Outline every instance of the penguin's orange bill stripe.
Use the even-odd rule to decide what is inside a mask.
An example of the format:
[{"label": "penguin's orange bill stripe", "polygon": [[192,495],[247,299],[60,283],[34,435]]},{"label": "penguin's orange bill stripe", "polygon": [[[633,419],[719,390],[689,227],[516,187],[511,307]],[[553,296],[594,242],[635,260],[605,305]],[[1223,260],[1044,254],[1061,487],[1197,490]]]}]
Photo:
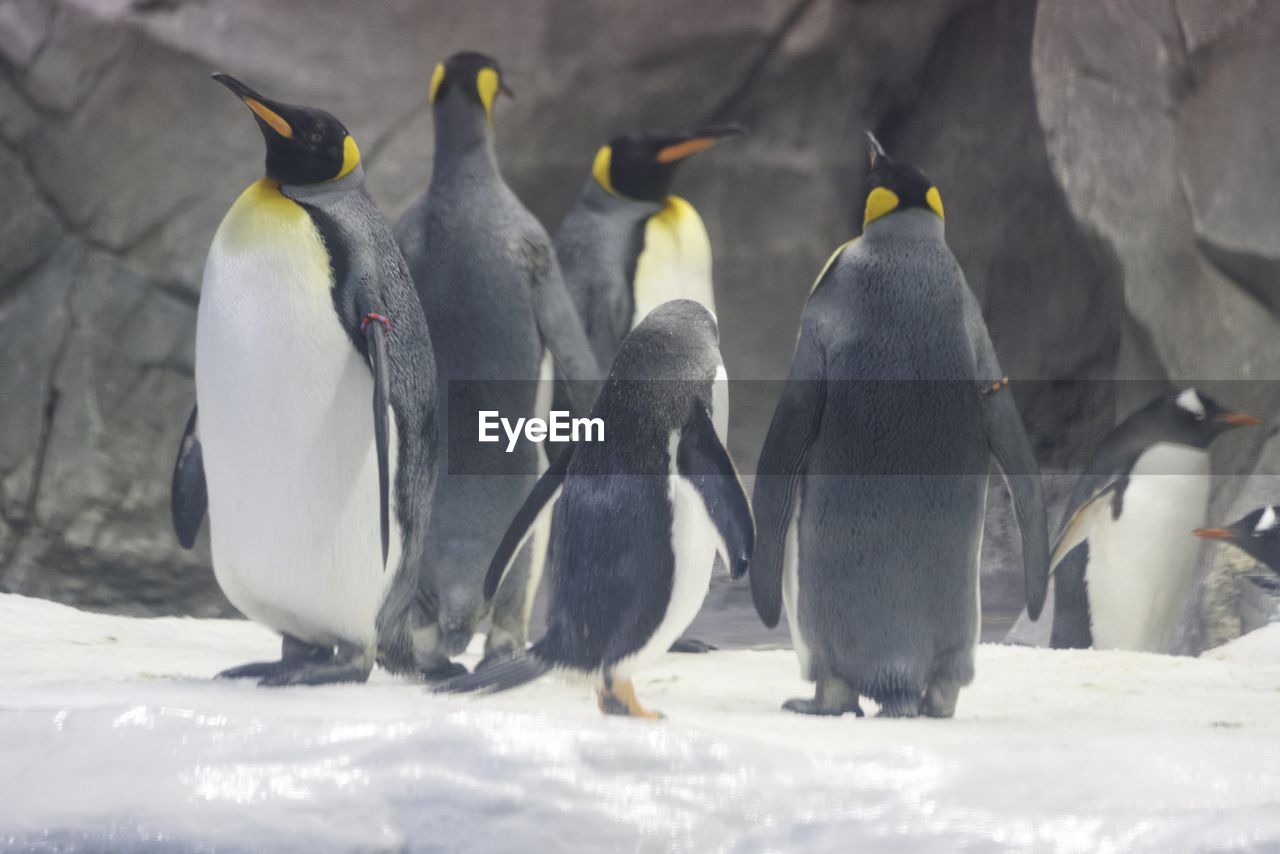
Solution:
[{"label": "penguin's orange bill stripe", "polygon": [[282,137],[289,138],[293,137],[293,129],[284,118],[252,97],[244,97],[243,101],[256,115]]},{"label": "penguin's orange bill stripe", "polygon": [[1200,528],[1193,532],[1195,536],[1206,539],[1223,540],[1229,540],[1233,538],[1233,534],[1230,530],[1223,528]]},{"label": "penguin's orange bill stripe", "polygon": [[1223,423],[1235,426],[1249,426],[1258,425],[1263,423],[1263,419],[1259,417],[1246,413],[1240,412],[1230,412],[1217,416],[1217,420]]},{"label": "penguin's orange bill stripe", "polygon": [[659,150],[655,158],[656,162],[665,164],[681,160],[715,145],[719,140],[714,137],[697,137],[665,147]]}]

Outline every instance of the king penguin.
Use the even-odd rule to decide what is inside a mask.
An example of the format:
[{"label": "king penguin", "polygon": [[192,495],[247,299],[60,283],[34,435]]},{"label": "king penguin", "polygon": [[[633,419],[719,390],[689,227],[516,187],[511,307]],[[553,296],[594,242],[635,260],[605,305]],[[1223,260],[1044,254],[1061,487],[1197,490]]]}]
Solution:
[{"label": "king penguin", "polygon": [[[477,443],[476,427],[479,411],[494,411],[511,420],[543,413],[535,404],[540,377],[550,382],[552,363],[577,391],[597,386],[602,377],[565,286],[548,234],[501,178],[494,146],[495,100],[507,90],[495,59],[464,51],[436,67],[428,95],[434,122],[434,167],[429,187],[404,215],[395,231],[432,327],[432,342],[440,375],[444,459],[417,600],[415,642],[421,670],[430,677],[457,672],[448,659],[464,650],[487,609],[481,591],[485,570],[507,524],[535,480],[541,464],[537,447],[523,442],[509,455]],[[493,607],[493,621],[485,652],[491,657],[522,648],[546,544],[536,542],[523,553]],[[579,413],[590,409],[589,393],[572,403]]]},{"label": "king penguin", "polygon": [[272,686],[366,680],[378,654],[393,672],[414,671],[408,619],[430,511],[437,449],[435,367],[425,317],[390,229],[366,191],[358,147],[341,123],[325,111],[271,101],[227,74],[214,77],[250,108],[266,141],[266,176],[245,190],[222,220],[207,256],[198,310],[195,373],[197,404],[183,437],[173,478],[172,513],[179,540],[190,549],[207,508],[215,577],[226,596],[244,615],[283,634],[282,660],[244,665],[219,674]]},{"label": "king penguin", "polygon": [[624,339],[591,415],[605,424],[604,442],[577,442],[561,453],[538,482],[506,532],[485,579],[485,594],[490,596],[539,514],[552,502],[564,521],[554,529],[552,586],[545,636],[530,648],[443,684],[444,691],[496,691],[517,687],[556,667],[596,679],[600,710],[607,714],[660,718],[637,702],[631,675],[661,657],[695,617],[708,590],[714,555],[719,554],[735,578],[747,572],[755,536],[748,503],[725,445],[714,424],[716,408],[723,404],[727,379],[718,349],[718,329],[714,316],[696,301],[674,300],[657,307]]},{"label": "king penguin", "polygon": [[979,558],[991,458],[1000,466],[1011,491],[1022,537],[1027,606],[1037,614],[1044,600],[1048,571],[1045,511],[1037,463],[992,345],[978,304],[944,238],[943,206],[939,192],[917,168],[889,157],[872,135],[862,235],[837,250],[818,276],[806,304],[792,364],[762,450],[753,497],[759,538],[750,574],[754,605],[766,626],[776,626],[784,602],[803,677],[816,683],[815,699],[790,699],[783,708],[806,714],[862,714],[858,697],[869,696],[886,716],[952,716],[961,687],[972,680],[980,625]]},{"label": "king penguin", "polygon": [[1267,505],[1250,512],[1232,524],[1217,528],[1201,528],[1194,531],[1195,535],[1201,538],[1228,542],[1241,550],[1276,573],[1280,575],[1280,505]]},{"label": "king penguin", "polygon": [[1122,422],[1105,437],[1073,489],[1062,531],[1050,559],[1054,582],[1052,648],[1089,648],[1169,652],[1193,587],[1198,547],[1186,533],[1204,523],[1211,483],[1208,448],[1215,438],[1231,428],[1262,423],[1252,415],[1229,411],[1193,388],[1160,396]]},{"label": "king penguin", "polygon": [[678,166],[687,158],[743,131],[735,126],[721,126],[683,134],[651,133],[620,135],[598,150],[589,176],[578,199],[555,236],[555,248],[568,288],[599,364],[610,365],[624,336],[656,306],[675,298],[693,299],[715,313],[710,241],[700,215],[686,199],[668,193]]}]

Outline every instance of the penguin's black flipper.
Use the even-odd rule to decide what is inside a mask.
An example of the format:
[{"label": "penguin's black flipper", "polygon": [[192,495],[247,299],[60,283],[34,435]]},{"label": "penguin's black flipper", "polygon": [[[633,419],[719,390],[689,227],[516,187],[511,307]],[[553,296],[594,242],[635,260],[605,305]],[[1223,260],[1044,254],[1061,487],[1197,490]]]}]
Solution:
[{"label": "penguin's black flipper", "polygon": [[741,578],[747,571],[754,547],[755,533],[750,508],[731,458],[717,435],[707,410],[700,404],[695,404],[691,416],[683,428],[677,452],[677,471],[691,482],[702,498],[709,515],[723,540],[727,552],[724,556],[732,578]]},{"label": "penguin's black flipper", "polygon": [[826,396],[823,361],[813,333],[801,331],[790,373],[776,409],[759,458],[753,500],[757,529],[757,543],[750,570],[751,591],[757,613],[767,627],[773,628],[780,619],[784,556],[797,493],[821,422]]},{"label": "penguin's black flipper", "polygon": [[978,303],[966,282],[963,287],[966,328],[975,361],[976,376],[984,383],[975,392],[980,394],[984,426],[987,442],[1013,499],[1016,520],[1021,534],[1024,563],[1025,598],[1028,614],[1033,621],[1039,618],[1047,594],[1050,565],[1046,509],[1038,464],[1021,418],[1002,372]]},{"label": "penguin's black flipper", "polygon": [[567,395],[573,414],[584,415],[590,411],[603,376],[580,318],[566,287],[554,252],[549,244],[530,236],[522,242],[522,263],[530,282],[535,319],[543,344],[551,354],[558,375],[565,380],[563,390]]},{"label": "penguin's black flipper", "polygon": [[171,488],[171,519],[178,539],[182,547],[189,550],[193,547],[208,506],[207,485],[203,468],[202,449],[198,427],[198,408],[193,407],[181,441],[173,473]]},{"label": "penguin's black flipper", "polygon": [[389,553],[390,527],[389,488],[390,490],[388,411],[390,393],[389,368],[384,320],[381,316],[370,315],[365,318],[363,327],[369,363],[374,383],[373,406],[374,430],[379,483],[381,552],[384,571]]},{"label": "penguin's black flipper", "polygon": [[1050,567],[1051,573],[1069,552],[1086,540],[1097,523],[1108,514],[1118,517],[1125,489],[1128,483],[1128,473],[1108,477],[1090,485],[1090,491],[1083,501],[1072,503],[1078,504],[1067,519],[1051,554]]},{"label": "penguin's black flipper", "polygon": [[507,529],[492,559],[484,581],[483,593],[486,601],[492,598],[515,557],[532,531],[534,524],[546,505],[555,501],[564,479],[573,451],[573,445],[569,445],[550,463],[533,488]]}]

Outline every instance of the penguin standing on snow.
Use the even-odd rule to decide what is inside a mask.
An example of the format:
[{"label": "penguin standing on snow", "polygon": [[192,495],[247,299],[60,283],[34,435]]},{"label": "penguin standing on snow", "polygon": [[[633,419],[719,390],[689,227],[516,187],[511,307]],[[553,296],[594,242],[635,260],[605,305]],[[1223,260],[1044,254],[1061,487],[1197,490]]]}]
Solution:
[{"label": "penguin standing on snow", "polygon": [[[596,385],[602,377],[566,289],[547,233],[503,181],[496,160],[493,129],[495,100],[506,91],[497,62],[477,53],[458,53],[436,68],[429,92],[434,121],[434,169],[427,191],[407,212],[394,230],[432,325],[432,342],[441,379],[441,432],[446,450],[419,588],[415,645],[421,669],[430,677],[457,672],[448,659],[464,651],[487,608],[480,591],[487,565],[508,523],[541,467],[536,446],[523,442],[509,455],[476,443],[477,412],[490,409],[511,420],[536,415],[535,398],[539,377],[551,380],[551,360],[577,391]],[[491,657],[522,648],[545,545],[536,542],[523,552],[495,604],[486,653]],[[575,411],[589,410],[589,400],[574,400]]]},{"label": "penguin standing on snow", "polygon": [[990,459],[997,461],[1011,490],[1023,544],[1028,608],[1038,614],[1047,586],[1048,555],[1044,503],[1036,462],[974,296],[945,241],[941,195],[917,168],[890,158],[869,133],[871,149],[863,234],[837,250],[820,274],[805,307],[794,359],[760,457],[754,502],[759,537],[750,575],[754,603],[765,625],[775,626],[784,601],[803,676],[816,683],[816,698],[789,700],[783,708],[807,714],[861,714],[859,695],[869,696],[886,716],[952,716],[960,688],[972,680],[980,623],[978,570]]},{"label": "penguin standing on snow", "polygon": [[675,298],[693,299],[715,313],[710,242],[701,218],[689,202],[668,192],[678,166],[687,158],[743,131],[735,126],[721,126],[684,134],[650,133],[618,136],[597,152],[591,173],[578,199],[555,236],[555,248],[569,291],[600,365],[610,365],[624,336],[656,306]]},{"label": "penguin standing on snow", "polygon": [[378,650],[391,670],[413,670],[407,619],[429,516],[436,452],[434,363],[424,314],[390,230],[366,190],[357,145],[338,120],[324,111],[271,101],[227,74],[216,75],[252,111],[267,143],[266,176],[246,189],[222,220],[207,257],[198,311],[195,374],[198,409],[189,420],[175,467],[172,512],[179,539],[189,549],[208,507],[214,575],[226,596],[242,613],[284,635],[281,661],[244,665],[219,675],[256,678],[268,686],[366,680]]},{"label": "penguin standing on snow", "polygon": [[1051,556],[1054,579],[1054,616],[1050,643],[1053,648],[1093,648],[1167,652],[1193,587],[1198,549],[1185,533],[1204,523],[1210,488],[1208,447],[1216,437],[1233,428],[1261,423],[1257,417],[1227,410],[1193,388],[1161,396],[1125,420],[1105,438],[1073,490],[1063,530]]},{"label": "penguin standing on snow", "polygon": [[443,684],[443,691],[505,690],[526,683],[555,667],[597,677],[600,709],[607,714],[662,717],[638,704],[631,681],[633,673],[661,657],[695,617],[707,592],[714,556],[720,553],[735,578],[746,572],[755,539],[750,511],[734,466],[713,424],[727,382],[717,344],[715,317],[697,302],[676,299],[657,308],[625,338],[591,415],[606,425],[603,443],[578,442],[563,452],[541,478],[504,536],[485,582],[485,595],[490,595],[540,512],[553,501],[564,522],[554,529],[552,588],[545,636],[528,650]]},{"label": "penguin standing on snow", "polygon": [[1280,575],[1280,505],[1267,505],[1253,511],[1226,527],[1214,528],[1201,528],[1194,531],[1195,535],[1201,538],[1228,542]]}]

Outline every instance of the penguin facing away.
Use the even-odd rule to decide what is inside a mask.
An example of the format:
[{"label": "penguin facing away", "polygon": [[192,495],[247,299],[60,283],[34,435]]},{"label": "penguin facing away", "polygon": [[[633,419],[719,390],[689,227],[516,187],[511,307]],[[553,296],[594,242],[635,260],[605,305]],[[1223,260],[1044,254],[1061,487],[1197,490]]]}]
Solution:
[{"label": "penguin facing away", "polygon": [[940,193],[917,168],[890,158],[871,134],[863,234],[837,250],[818,277],[805,307],[793,362],[762,450],[753,498],[759,536],[750,572],[753,601],[765,625],[775,626],[784,602],[803,676],[816,684],[815,698],[789,700],[783,708],[804,714],[861,714],[859,695],[872,698],[885,716],[952,716],[961,687],[972,680],[980,623],[978,567],[990,460],[996,460],[1011,491],[1022,539],[1028,609],[1038,614],[1046,594],[1048,554],[1044,504],[1037,464],[975,298],[945,241]]},{"label": "penguin facing away", "polygon": [[389,669],[408,673],[414,668],[407,619],[424,544],[435,474],[435,370],[425,318],[393,236],[365,188],[358,147],[338,120],[322,110],[273,102],[227,74],[215,77],[252,111],[266,142],[266,176],[246,189],[222,220],[207,257],[198,312],[195,373],[197,401],[181,444],[173,478],[172,513],[179,540],[189,549],[208,508],[214,573],[228,599],[246,616],[283,634],[282,660],[244,665],[219,675],[256,678],[268,686],[366,680],[378,652]]},{"label": "penguin facing away", "polygon": [[1255,416],[1229,411],[1192,388],[1158,397],[1107,434],[1072,492],[1063,529],[1053,550],[1054,608],[1050,645],[1055,648],[1094,648],[1168,652],[1193,587],[1198,547],[1185,534],[1204,523],[1211,485],[1208,448],[1214,439],[1230,429],[1261,423]]},{"label": "penguin facing away", "polygon": [[518,512],[493,559],[484,587],[490,596],[540,513],[554,502],[564,522],[555,529],[552,553],[555,562],[545,636],[530,648],[442,684],[440,691],[500,691],[524,684],[556,667],[598,679],[599,706],[604,713],[655,718],[661,714],[644,709],[636,699],[630,676],[659,658],[694,618],[707,592],[714,556],[720,553],[734,578],[746,573],[755,535],[747,499],[713,420],[727,382],[717,344],[717,327],[713,315],[695,301],[675,299],[653,310],[624,340],[591,415],[606,424],[605,442],[573,444],[552,463]]},{"label": "penguin facing away", "polygon": [[1267,505],[1250,512],[1232,524],[1217,528],[1201,528],[1194,531],[1195,535],[1204,539],[1225,541],[1238,548],[1276,573],[1280,575],[1280,505]]},{"label": "penguin facing away", "polygon": [[[507,525],[541,468],[537,447],[522,442],[513,453],[492,455],[490,447],[477,445],[474,432],[478,410],[495,410],[509,419],[533,416],[539,377],[549,380],[552,361],[576,391],[597,386],[602,377],[566,289],[547,233],[503,181],[494,149],[494,110],[497,97],[507,91],[496,60],[470,52],[456,54],[436,68],[429,93],[434,122],[434,171],[428,188],[394,229],[432,327],[432,340],[441,383],[440,426],[445,452],[415,610],[415,650],[421,670],[431,678],[457,672],[448,659],[464,650],[487,609],[481,590],[486,567]],[[522,554],[493,607],[493,623],[486,649],[490,657],[522,648],[545,545],[536,542]],[[585,397],[572,403],[576,412],[590,409]],[[450,424],[467,433],[449,441]]]},{"label": "penguin facing away", "polygon": [[694,299],[715,313],[710,242],[701,218],[689,202],[668,192],[677,168],[686,159],[744,131],[736,126],[716,126],[689,133],[651,133],[619,135],[597,152],[591,173],[579,197],[555,235],[555,248],[569,292],[585,327],[598,363],[610,365],[625,334],[656,306],[674,298]]}]

